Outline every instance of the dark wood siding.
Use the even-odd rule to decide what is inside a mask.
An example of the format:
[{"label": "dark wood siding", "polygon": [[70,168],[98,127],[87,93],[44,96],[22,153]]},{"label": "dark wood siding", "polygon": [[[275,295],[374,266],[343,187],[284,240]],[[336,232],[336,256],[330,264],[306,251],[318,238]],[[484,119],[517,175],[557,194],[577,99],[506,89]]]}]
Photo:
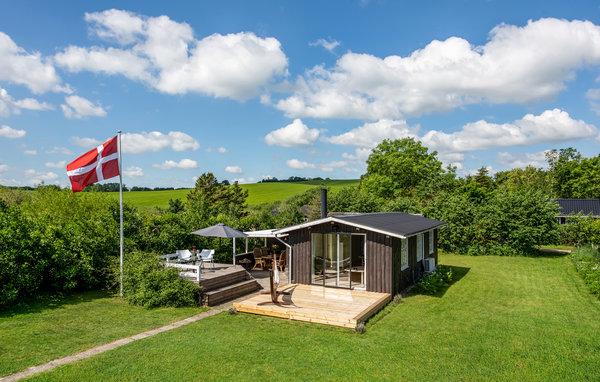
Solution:
[{"label": "dark wood siding", "polygon": [[367,232],[366,272],[366,289],[369,291],[389,293],[393,293],[392,282],[392,274],[393,270],[392,261],[392,239],[388,236],[374,232]]},{"label": "dark wood siding", "polygon": [[[402,270],[401,255],[402,245],[403,241],[398,238],[392,238],[393,260],[394,265],[393,274],[393,278],[394,282],[393,287],[393,293],[394,295],[399,293],[412,284],[412,271],[410,259],[410,249],[408,252],[409,263],[406,269]],[[404,241],[404,245],[409,245],[409,239]]]},{"label": "dark wood siding", "polygon": [[306,284],[310,284],[310,234],[308,230],[299,230],[290,232],[289,239],[289,243],[292,247],[292,282],[297,283]]}]

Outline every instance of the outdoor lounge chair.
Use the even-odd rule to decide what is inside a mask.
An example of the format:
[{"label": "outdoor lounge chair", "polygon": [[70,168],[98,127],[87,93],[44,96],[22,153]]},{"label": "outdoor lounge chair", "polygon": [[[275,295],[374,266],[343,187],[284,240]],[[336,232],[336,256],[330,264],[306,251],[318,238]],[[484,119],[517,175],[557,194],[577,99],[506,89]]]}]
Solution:
[{"label": "outdoor lounge chair", "polygon": [[214,250],[203,249],[198,255],[198,259],[201,260],[203,264],[208,262],[212,263],[212,267],[214,268],[214,256],[213,256],[215,252]]},{"label": "outdoor lounge chair", "polygon": [[187,250],[177,250],[176,252],[178,259],[177,257],[177,262],[183,263],[186,262],[190,262],[194,260],[194,256],[193,255],[190,251],[186,249]]}]

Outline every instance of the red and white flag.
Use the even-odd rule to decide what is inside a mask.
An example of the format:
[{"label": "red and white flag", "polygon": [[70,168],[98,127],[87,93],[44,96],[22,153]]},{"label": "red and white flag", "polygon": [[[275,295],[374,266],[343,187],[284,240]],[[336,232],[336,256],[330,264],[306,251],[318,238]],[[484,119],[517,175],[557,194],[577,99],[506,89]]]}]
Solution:
[{"label": "red and white flag", "polygon": [[118,136],[115,136],[103,144],[85,153],[67,165],[66,170],[71,182],[73,193],[81,191],[85,186],[96,183],[102,180],[108,179],[119,175],[118,154]]}]

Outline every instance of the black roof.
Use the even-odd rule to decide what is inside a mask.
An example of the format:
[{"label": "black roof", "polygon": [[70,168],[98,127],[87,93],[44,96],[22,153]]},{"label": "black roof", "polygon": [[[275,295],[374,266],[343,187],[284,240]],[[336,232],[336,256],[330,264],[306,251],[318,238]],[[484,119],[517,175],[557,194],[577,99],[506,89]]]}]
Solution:
[{"label": "black roof", "polygon": [[383,231],[407,237],[422,232],[447,224],[445,222],[427,218],[421,215],[417,215],[399,212],[390,212],[386,213],[372,213],[345,215],[339,215],[334,217],[351,225],[358,225],[368,227],[378,231]]},{"label": "black roof", "polygon": [[577,214],[580,212],[584,215],[589,215],[590,213],[594,216],[600,216],[600,199],[555,199],[555,201],[559,206],[559,216],[568,216],[572,214]]},{"label": "black roof", "polygon": [[431,219],[418,215],[399,212],[386,212],[382,213],[358,213],[334,215],[324,219],[320,219],[290,227],[285,228],[277,231],[282,233],[304,228],[310,226],[320,224],[327,221],[337,221],[341,223],[358,227],[395,236],[407,237],[439,227],[448,224],[442,221]]}]

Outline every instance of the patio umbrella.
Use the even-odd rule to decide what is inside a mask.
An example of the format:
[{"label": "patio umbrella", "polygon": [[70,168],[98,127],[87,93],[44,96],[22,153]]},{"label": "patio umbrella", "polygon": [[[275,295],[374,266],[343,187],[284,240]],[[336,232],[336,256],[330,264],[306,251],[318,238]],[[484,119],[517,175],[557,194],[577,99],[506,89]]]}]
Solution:
[{"label": "patio umbrella", "polygon": [[192,233],[200,236],[209,237],[229,238],[233,238],[233,262],[235,265],[235,256],[236,252],[235,245],[235,238],[242,237],[248,237],[245,233],[234,229],[222,223],[220,223],[215,225],[192,232]]}]

